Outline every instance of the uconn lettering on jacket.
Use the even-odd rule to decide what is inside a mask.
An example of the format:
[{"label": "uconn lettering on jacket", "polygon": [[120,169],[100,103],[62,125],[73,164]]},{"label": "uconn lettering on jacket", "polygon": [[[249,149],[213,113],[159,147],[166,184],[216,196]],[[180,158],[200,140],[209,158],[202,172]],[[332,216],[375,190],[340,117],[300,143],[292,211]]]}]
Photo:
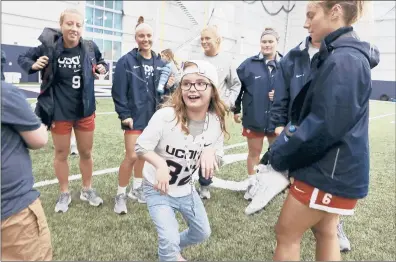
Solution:
[{"label": "uconn lettering on jacket", "polygon": [[59,57],[58,59],[58,63],[59,67],[68,68],[81,68],[80,59],[80,55],[76,56],[70,57]]}]

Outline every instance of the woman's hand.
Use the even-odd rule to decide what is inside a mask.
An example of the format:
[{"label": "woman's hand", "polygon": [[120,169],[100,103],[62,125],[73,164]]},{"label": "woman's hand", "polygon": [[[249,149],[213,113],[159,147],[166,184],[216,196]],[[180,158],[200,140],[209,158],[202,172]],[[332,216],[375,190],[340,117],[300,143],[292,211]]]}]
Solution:
[{"label": "woman's hand", "polygon": [[216,151],[214,148],[208,147],[203,150],[201,157],[200,166],[202,174],[206,179],[212,178],[215,170],[218,171],[218,167],[216,155],[215,153]]},{"label": "woman's hand", "polygon": [[133,119],[131,118],[127,118],[123,120],[122,119],[122,124],[125,126],[127,126],[131,129],[133,129]]},{"label": "woman's hand", "polygon": [[32,66],[32,70],[39,71],[37,70],[42,70],[43,68],[47,66],[48,62],[48,59],[50,59],[46,56],[41,56],[41,58],[40,56]]},{"label": "woman's hand", "polygon": [[172,87],[175,83],[175,77],[172,73],[168,80],[166,87],[168,89]]}]

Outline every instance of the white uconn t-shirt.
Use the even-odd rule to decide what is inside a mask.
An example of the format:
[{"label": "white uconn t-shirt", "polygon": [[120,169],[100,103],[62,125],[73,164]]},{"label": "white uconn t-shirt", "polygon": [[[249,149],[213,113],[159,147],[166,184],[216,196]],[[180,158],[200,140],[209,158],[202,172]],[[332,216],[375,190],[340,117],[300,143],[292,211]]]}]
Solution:
[{"label": "white uconn t-shirt", "polygon": [[[215,114],[209,114],[209,118],[207,126],[201,134],[194,137],[191,135],[186,135],[181,129],[180,123],[176,126],[177,121],[175,117],[174,107],[167,107],[159,110],[154,114],[146,128],[137,140],[136,147],[136,151],[146,150],[153,151],[166,160],[169,167],[171,177],[169,190],[168,194],[173,197],[181,197],[191,194],[192,188],[190,182],[191,179],[185,158],[185,146],[187,142],[188,155],[187,158],[190,158],[190,166],[193,170],[194,174],[194,179],[198,178],[198,167],[202,146],[211,146],[216,148],[216,155],[220,157],[224,155],[223,149],[224,135],[222,132],[219,120]],[[156,170],[154,166],[147,162],[145,162],[143,170],[143,176],[153,185],[157,184],[156,177]]]}]

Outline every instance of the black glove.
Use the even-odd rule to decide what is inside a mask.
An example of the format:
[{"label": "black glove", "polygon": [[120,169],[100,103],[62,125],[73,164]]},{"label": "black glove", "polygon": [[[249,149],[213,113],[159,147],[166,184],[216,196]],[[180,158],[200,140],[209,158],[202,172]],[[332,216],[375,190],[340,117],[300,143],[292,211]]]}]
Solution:
[{"label": "black glove", "polygon": [[260,161],[260,164],[267,165],[269,164],[270,150],[270,148],[268,148],[268,150],[263,156]]}]

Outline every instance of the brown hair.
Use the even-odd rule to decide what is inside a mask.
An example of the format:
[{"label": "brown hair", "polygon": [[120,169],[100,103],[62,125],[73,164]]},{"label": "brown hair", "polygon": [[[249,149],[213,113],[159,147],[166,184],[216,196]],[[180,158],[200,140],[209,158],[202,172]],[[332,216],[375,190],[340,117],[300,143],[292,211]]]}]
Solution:
[{"label": "brown hair", "polygon": [[77,9],[73,9],[69,8],[71,9],[66,9],[61,13],[59,21],[60,25],[62,25],[64,20],[64,16],[67,14],[75,14],[79,15],[82,19],[83,23],[84,21],[83,16]]},{"label": "brown hair", "polygon": [[337,4],[339,4],[342,8],[344,13],[344,17],[345,23],[349,26],[353,24],[359,20],[362,16],[365,8],[365,2],[368,2],[363,0],[353,1],[339,1],[327,0],[325,1],[314,1],[317,2],[325,11],[329,11]]},{"label": "brown hair", "polygon": [[170,49],[166,49],[162,51],[161,54],[161,55],[165,55],[166,56],[174,63],[178,70],[180,70],[180,68],[178,64],[174,58],[174,54],[172,50]]},{"label": "brown hair", "polygon": [[280,39],[278,32],[274,29],[270,27],[266,27],[268,28],[265,28],[261,35],[261,36],[260,40],[264,35],[271,35],[275,37],[277,41],[279,41],[279,37]]},{"label": "brown hair", "polygon": [[143,16],[139,16],[138,21],[135,27],[136,30],[137,27],[138,26],[143,23],[144,23],[144,17]]},{"label": "brown hair", "polygon": [[[181,80],[179,85],[171,96],[161,107],[172,107],[174,108],[177,121],[177,124],[181,123],[182,132],[183,130],[187,134],[189,134],[188,124],[187,109],[185,103],[183,99],[181,86]],[[212,93],[208,111],[216,114],[219,119],[220,124],[222,132],[228,136],[229,138],[229,134],[226,129],[225,120],[227,114],[228,116],[229,110],[228,108],[221,99],[217,89],[214,84],[210,81],[212,88]]]}]

